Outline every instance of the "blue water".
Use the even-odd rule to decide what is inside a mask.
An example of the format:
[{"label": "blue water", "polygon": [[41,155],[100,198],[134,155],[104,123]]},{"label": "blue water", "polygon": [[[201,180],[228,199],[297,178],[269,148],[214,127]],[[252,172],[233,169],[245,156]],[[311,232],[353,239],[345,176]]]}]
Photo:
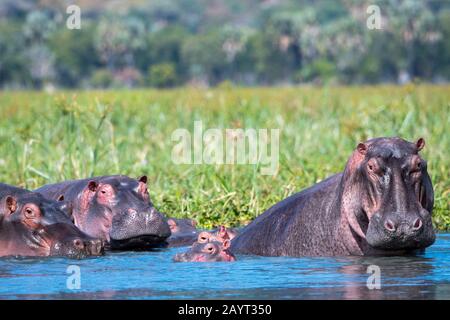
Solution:
[{"label": "blue water", "polygon": [[[305,258],[238,256],[238,261],[233,263],[174,263],[171,259],[177,253],[186,248],[168,249],[152,252],[135,252],[107,253],[104,257],[81,260],[73,260],[61,258],[0,258],[0,299],[205,299],[417,299],[450,299],[450,234],[439,234],[435,244],[423,254],[416,256],[372,257]],[[370,265],[377,265],[381,272],[380,289],[369,290],[367,286],[368,273],[366,268]],[[68,272],[67,268],[72,264],[80,267],[80,289],[67,289]]]}]

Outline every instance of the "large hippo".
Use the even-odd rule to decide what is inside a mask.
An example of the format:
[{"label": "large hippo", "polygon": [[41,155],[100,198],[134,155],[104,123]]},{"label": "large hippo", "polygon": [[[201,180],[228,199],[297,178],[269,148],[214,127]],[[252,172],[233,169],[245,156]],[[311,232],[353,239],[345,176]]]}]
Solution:
[{"label": "large hippo", "polygon": [[91,237],[80,231],[67,216],[64,210],[65,204],[49,200],[37,193],[0,183],[0,256],[66,256],[72,258],[79,258],[102,255],[104,247],[103,241]]},{"label": "large hippo", "polygon": [[321,256],[356,255],[400,254],[426,248],[435,242],[435,237],[431,216],[434,200],[432,183],[428,174],[426,161],[418,154],[426,144],[421,137],[415,144],[399,138],[375,138],[359,144],[350,157],[343,172],[335,175],[274,205],[245,228],[232,242],[231,250],[235,253],[269,256]]},{"label": "large hippo", "polygon": [[121,175],[96,177],[88,179],[69,181],[44,186],[34,191],[41,193],[46,197],[71,203],[73,222],[84,232],[91,236],[106,240],[111,249],[147,249],[163,245],[171,233],[165,217],[155,209],[150,199],[147,187],[147,177],[143,176],[138,179],[134,179]]}]

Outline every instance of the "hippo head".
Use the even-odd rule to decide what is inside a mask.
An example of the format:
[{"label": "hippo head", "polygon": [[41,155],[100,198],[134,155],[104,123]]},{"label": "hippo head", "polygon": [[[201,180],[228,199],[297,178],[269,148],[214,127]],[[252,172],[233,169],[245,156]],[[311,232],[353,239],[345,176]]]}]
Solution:
[{"label": "hippo head", "polygon": [[222,243],[227,240],[232,240],[236,235],[236,233],[230,229],[228,229],[224,226],[221,226],[215,230],[209,232],[207,231],[202,231],[198,236],[197,242],[201,243],[214,242],[222,242]]},{"label": "hippo head", "polygon": [[6,196],[1,199],[0,208],[1,239],[7,249],[5,255],[42,256],[64,256],[72,258],[83,258],[87,256],[97,256],[103,254],[104,246],[103,241],[91,237],[80,231],[72,222],[63,211],[67,205],[46,199],[39,194],[30,192],[14,196]]},{"label": "hippo head", "polygon": [[195,242],[192,246],[187,253],[177,254],[174,258],[174,262],[229,262],[236,261],[234,255],[229,252],[230,242],[231,241],[227,240],[223,242],[216,241],[203,243]]},{"label": "hippo head", "polygon": [[182,219],[173,218],[169,218],[167,222],[168,222],[172,235],[182,234],[187,233],[193,233],[197,232],[196,223],[194,220],[186,218]]},{"label": "hippo head", "polygon": [[150,199],[147,187],[147,177],[144,176],[136,180],[125,176],[111,176],[88,181],[73,205],[73,218],[76,225],[89,235],[106,240],[110,245],[112,249],[138,249],[147,248],[156,244],[164,244],[171,233],[165,217],[155,209]]},{"label": "hippo head", "polygon": [[426,142],[421,138],[414,144],[399,138],[377,138],[359,144],[348,164],[346,170],[355,170],[354,178],[348,191],[349,197],[344,197],[344,202],[347,208],[353,207],[353,210],[348,210],[347,218],[354,232],[366,239],[369,246],[375,249],[385,251],[405,251],[425,248],[435,242],[435,234],[433,229],[431,215],[434,199],[433,190],[430,178],[427,172],[427,163],[419,154]]}]

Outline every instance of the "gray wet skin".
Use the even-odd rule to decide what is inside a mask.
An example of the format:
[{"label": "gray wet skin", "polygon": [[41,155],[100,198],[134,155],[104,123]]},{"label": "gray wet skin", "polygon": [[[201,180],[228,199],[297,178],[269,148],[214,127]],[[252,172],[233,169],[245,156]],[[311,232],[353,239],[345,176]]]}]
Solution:
[{"label": "gray wet skin", "polygon": [[196,227],[196,223],[194,220],[186,218],[179,219],[175,218],[169,218],[168,222],[171,232],[171,236],[167,240],[168,246],[173,247],[188,246],[195,242],[198,236],[199,231]]},{"label": "gray wet skin", "polygon": [[165,245],[165,241],[171,234],[166,218],[155,209],[150,199],[147,187],[147,177],[143,176],[138,179],[118,175],[116,176],[106,176],[80,180],[70,181],[44,186],[34,191],[55,200],[62,199],[66,202],[71,203],[72,215],[75,225],[87,234],[107,241],[110,248],[119,250],[140,249],[148,249]]},{"label": "gray wet skin", "polygon": [[423,249],[434,243],[435,237],[431,217],[434,200],[433,187],[427,171],[426,161],[420,156],[419,151],[423,149],[425,142],[422,138],[413,143],[397,138],[375,138],[359,144],[350,157],[343,172],[335,175],[276,204],[250,223],[232,242],[231,250],[238,254],[251,254],[267,256],[327,256],[350,255],[376,255],[403,254]]},{"label": "gray wet skin", "polygon": [[63,256],[71,258],[81,258],[102,255],[104,251],[104,243],[99,239],[92,238],[79,230],[67,216],[64,211],[66,208],[65,204],[50,200],[37,193],[0,183],[0,256]]}]

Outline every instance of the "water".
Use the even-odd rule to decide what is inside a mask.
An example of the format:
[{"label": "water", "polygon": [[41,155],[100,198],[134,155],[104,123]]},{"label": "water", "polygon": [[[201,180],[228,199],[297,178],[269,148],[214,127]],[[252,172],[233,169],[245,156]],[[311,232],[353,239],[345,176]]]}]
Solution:
[{"label": "water", "polygon": [[[439,234],[435,244],[423,254],[416,256],[378,257],[303,258],[238,256],[238,261],[234,263],[175,263],[170,261],[175,253],[185,250],[185,248],[169,249],[156,252],[136,252],[108,253],[105,257],[82,260],[72,260],[61,258],[32,259],[28,258],[0,258],[0,298],[5,299],[201,299],[412,299],[450,299],[450,234]],[[368,265],[378,265],[381,271],[381,290],[369,290],[366,285],[368,277],[367,269]],[[81,288],[77,290],[67,289],[67,268],[71,265],[78,265],[81,271]]]}]

